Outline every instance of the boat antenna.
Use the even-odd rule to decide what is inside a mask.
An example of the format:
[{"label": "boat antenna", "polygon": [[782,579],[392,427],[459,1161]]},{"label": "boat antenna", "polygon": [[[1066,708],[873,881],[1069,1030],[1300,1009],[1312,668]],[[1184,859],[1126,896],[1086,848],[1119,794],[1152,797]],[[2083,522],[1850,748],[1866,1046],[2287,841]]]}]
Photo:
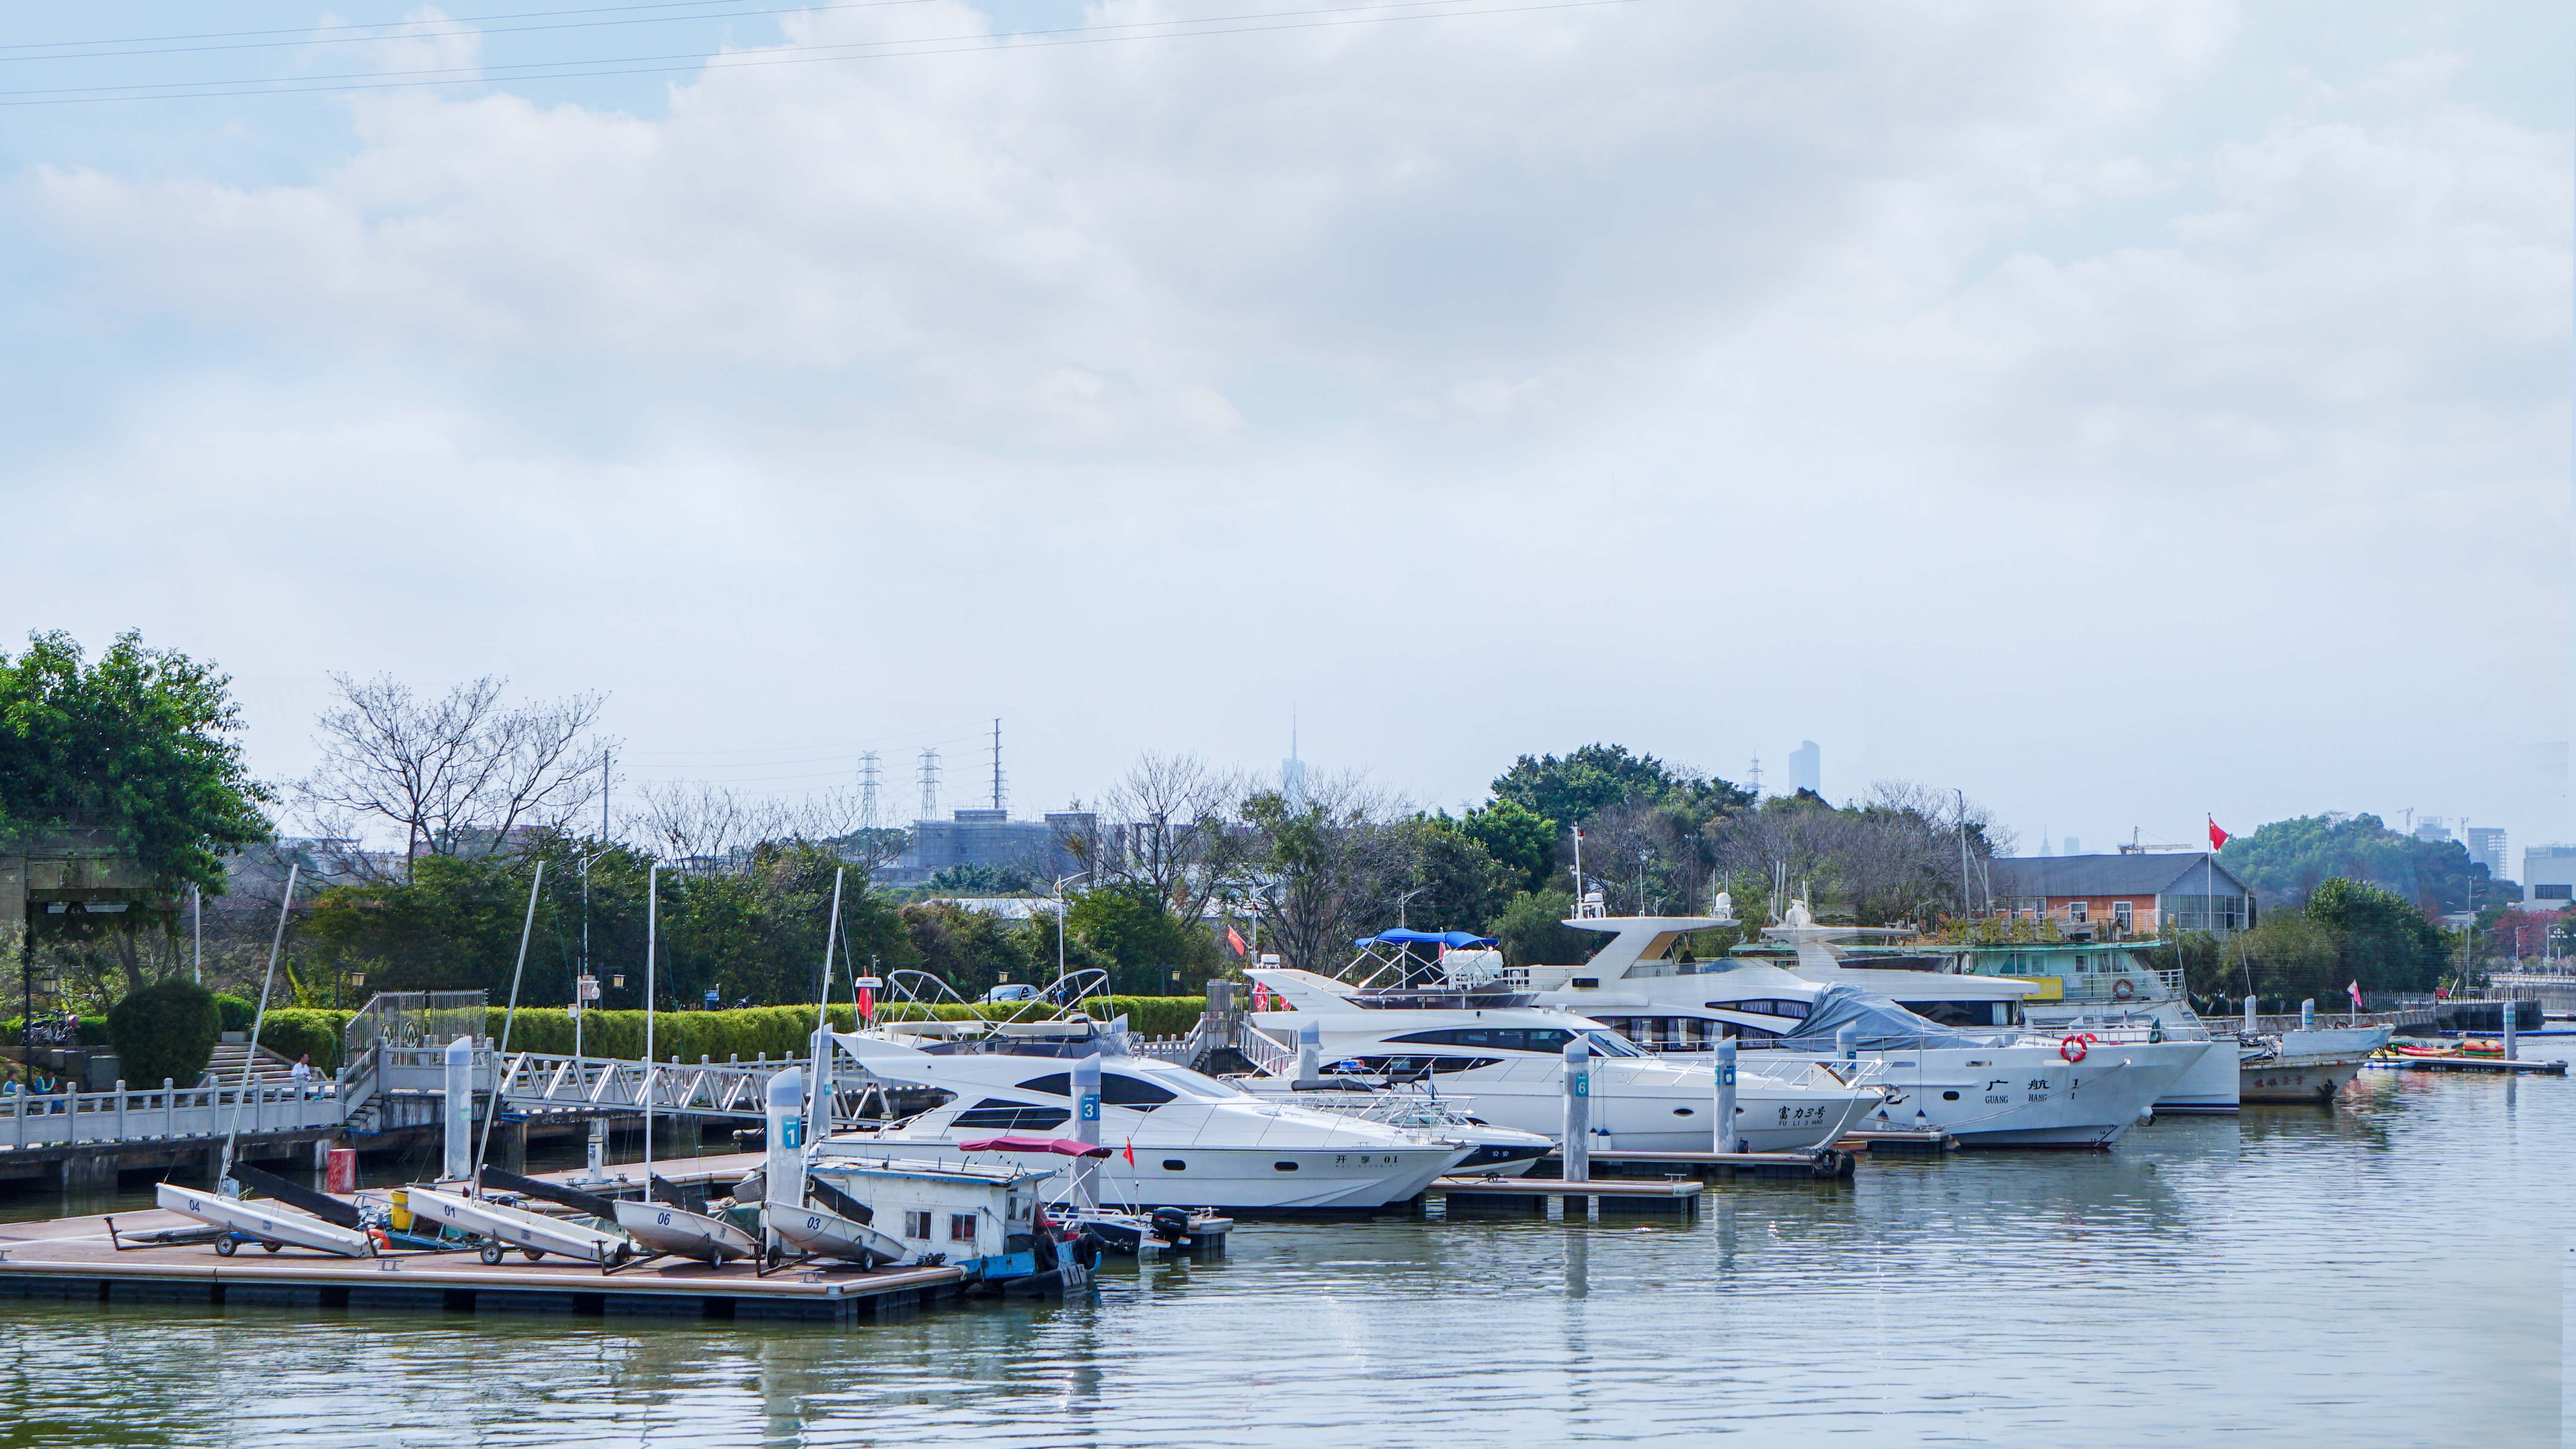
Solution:
[{"label": "boat antenna", "polygon": [[540,859],[536,863],[531,885],[503,1029],[497,1053],[502,1062],[502,1073],[478,1138],[473,1171],[469,1176],[467,1194],[480,1197],[481,1170],[486,1157],[493,1123],[500,1113],[501,1099],[513,1072],[508,1060],[508,1051],[545,863]]},{"label": "boat antenna", "polygon": [[811,1091],[807,1116],[806,1136],[809,1142],[816,1140],[818,1133],[827,1136],[833,1096],[828,1076],[833,1058],[832,1034],[828,1018],[831,988],[833,952],[839,933],[844,870],[836,867],[834,889],[826,937],[821,990],[818,1000],[818,1016],[814,1045]]},{"label": "boat antenna", "polygon": [[645,975],[646,1013],[646,1049],[642,1083],[644,1140],[642,1166],[646,1199],[651,1199],[653,1159],[653,1101],[656,1069],[654,1025],[655,970],[658,918],[658,876],[660,862],[656,861],[648,868],[648,909],[647,966]]},{"label": "boat antenna", "polygon": [[241,1082],[236,1090],[234,1108],[224,1147],[216,1185],[217,1191],[226,1196],[237,1196],[239,1189],[231,1183],[230,1170],[233,1164],[243,1102],[248,1094],[259,1045],[259,1034],[270,997],[289,909],[300,870],[300,860],[290,861],[290,869],[280,903],[280,910],[259,1001],[246,1048]]}]

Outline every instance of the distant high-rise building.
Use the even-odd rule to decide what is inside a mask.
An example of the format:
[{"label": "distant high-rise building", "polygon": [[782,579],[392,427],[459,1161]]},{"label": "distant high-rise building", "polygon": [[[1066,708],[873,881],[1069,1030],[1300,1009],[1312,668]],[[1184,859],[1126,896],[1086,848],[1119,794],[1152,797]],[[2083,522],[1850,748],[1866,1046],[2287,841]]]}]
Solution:
[{"label": "distant high-rise building", "polygon": [[2555,844],[2525,847],[2522,879],[2528,909],[2563,910],[2576,903],[2576,845]]},{"label": "distant high-rise building", "polygon": [[2453,839],[2452,833],[2444,824],[2442,817],[2428,815],[2420,817],[2413,831],[2414,838],[2425,843],[2437,844],[2447,842]]},{"label": "distant high-rise building", "polygon": [[1802,741],[1800,748],[1790,754],[1791,791],[1805,790],[1821,795],[1820,750],[1814,740]]},{"label": "distant high-rise building", "polygon": [[2069,836],[2064,838],[2063,855],[2072,856],[2083,854],[2079,837]]},{"label": "distant high-rise building", "polygon": [[2491,880],[2509,879],[2507,834],[2504,829],[2492,827],[2467,827],[2464,832],[2467,849],[2472,860],[2488,867]]}]

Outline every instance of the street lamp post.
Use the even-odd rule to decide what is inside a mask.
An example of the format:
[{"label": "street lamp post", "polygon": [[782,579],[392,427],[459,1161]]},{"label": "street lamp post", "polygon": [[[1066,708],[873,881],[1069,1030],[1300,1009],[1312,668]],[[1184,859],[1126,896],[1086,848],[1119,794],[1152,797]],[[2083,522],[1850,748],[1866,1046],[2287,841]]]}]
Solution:
[{"label": "street lamp post", "polygon": [[1064,895],[1064,887],[1073,882],[1087,877],[1090,872],[1086,871],[1054,879],[1053,894],[1057,910],[1059,945],[1058,982],[1064,978],[1066,964],[1066,905]]}]

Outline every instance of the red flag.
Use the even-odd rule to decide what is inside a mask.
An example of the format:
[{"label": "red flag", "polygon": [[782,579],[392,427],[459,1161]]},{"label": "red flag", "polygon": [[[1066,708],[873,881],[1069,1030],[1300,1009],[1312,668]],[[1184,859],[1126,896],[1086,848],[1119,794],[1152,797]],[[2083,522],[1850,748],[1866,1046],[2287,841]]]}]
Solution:
[{"label": "red flag", "polygon": [[2208,825],[2210,844],[2213,851],[2222,849],[2232,837],[2229,833],[2216,825],[2212,817]]},{"label": "red flag", "polygon": [[873,989],[862,985],[857,994],[857,1013],[862,1021],[873,1021],[874,1002]]},{"label": "red flag", "polygon": [[2348,992],[2352,1001],[2355,1013],[2360,1013],[2365,1010],[2362,995],[2358,988],[2357,979],[2348,985]]},{"label": "red flag", "polygon": [[1131,1139],[1126,1142],[1124,1150],[1125,1159],[1131,1168],[1135,1166],[1136,1160]]},{"label": "red flag", "polygon": [[1240,957],[1248,954],[1248,949],[1246,943],[1237,931],[1229,925],[1225,934],[1228,943],[1234,952]]}]

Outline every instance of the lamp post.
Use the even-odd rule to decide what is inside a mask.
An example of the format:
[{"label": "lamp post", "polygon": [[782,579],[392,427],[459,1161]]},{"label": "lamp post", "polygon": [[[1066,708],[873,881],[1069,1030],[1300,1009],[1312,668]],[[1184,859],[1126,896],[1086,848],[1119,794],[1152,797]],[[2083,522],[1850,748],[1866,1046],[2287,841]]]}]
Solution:
[{"label": "lamp post", "polygon": [[1066,905],[1064,895],[1065,886],[1088,876],[1089,870],[1056,878],[1052,884],[1059,930],[1059,948],[1058,978],[1060,982],[1065,974],[1066,958]]}]

